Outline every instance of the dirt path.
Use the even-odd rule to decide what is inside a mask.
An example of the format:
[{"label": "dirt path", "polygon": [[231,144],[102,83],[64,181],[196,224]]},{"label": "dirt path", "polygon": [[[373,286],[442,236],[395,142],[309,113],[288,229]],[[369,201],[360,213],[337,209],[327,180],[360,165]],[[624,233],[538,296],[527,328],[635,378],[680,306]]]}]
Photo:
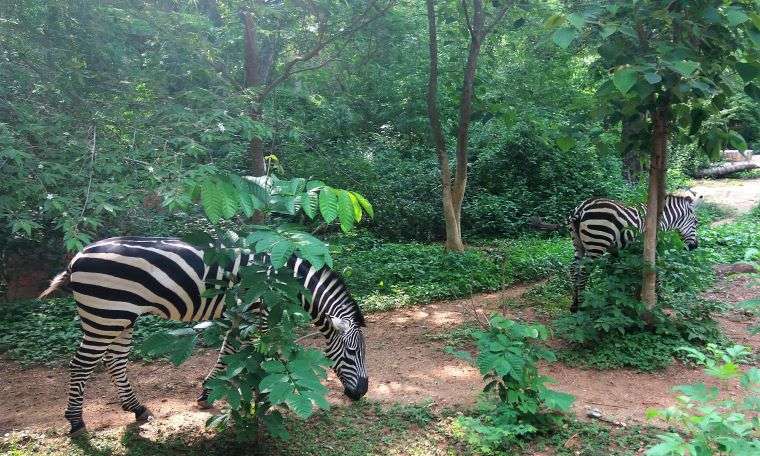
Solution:
[{"label": "dirt path", "polygon": [[[691,189],[703,196],[705,200],[728,209],[738,215],[744,214],[760,203],[760,178],[755,179],[696,179]],[[752,159],[760,165],[760,156],[756,155]],[[719,221],[724,224],[732,219],[730,218]]]},{"label": "dirt path", "polygon": [[[443,302],[371,315],[367,318],[367,361],[370,371],[370,386],[367,399],[387,403],[413,403],[430,402],[433,408],[473,404],[482,385],[477,369],[443,352],[445,342],[431,337],[449,332],[460,324],[474,320],[474,311],[483,316],[498,308],[500,301],[519,297],[528,287],[517,286],[499,293],[480,295],[469,299]],[[713,383],[698,370],[676,364],[661,372],[646,374],[627,370],[597,371],[569,367],[558,363],[545,367],[543,372],[557,380],[554,388],[574,394],[577,398],[574,410],[582,417],[590,407],[600,409],[605,416],[628,423],[641,422],[647,408],[673,404],[671,389],[674,385],[702,381]],[[61,415],[65,406],[67,374],[64,367],[23,369],[16,362],[0,362],[2,409],[0,413],[0,433],[25,429],[66,431],[66,424]],[[212,350],[203,350],[178,369],[166,362],[132,363],[129,374],[140,397],[156,416],[156,425],[176,427],[202,424],[211,413],[198,410],[194,403],[202,378],[215,361],[216,355]],[[130,424],[133,416],[120,410],[115,392],[105,372],[99,370],[88,384],[84,419],[92,430],[118,427]],[[743,278],[732,285],[716,289],[716,297],[732,302],[760,295],[760,285]],[[728,332],[742,338],[741,342],[760,350],[760,336],[748,337],[746,329],[749,323],[746,319],[729,317],[722,320]],[[347,403],[336,377],[331,375],[329,381],[331,403]],[[535,320],[532,308],[509,313],[511,318]]]}]

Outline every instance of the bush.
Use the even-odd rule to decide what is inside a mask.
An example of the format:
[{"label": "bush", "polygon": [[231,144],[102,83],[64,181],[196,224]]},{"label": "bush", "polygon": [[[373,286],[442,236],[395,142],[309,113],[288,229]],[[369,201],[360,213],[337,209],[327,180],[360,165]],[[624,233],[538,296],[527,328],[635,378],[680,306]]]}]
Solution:
[{"label": "bush", "polygon": [[[57,298],[44,301],[28,300],[3,303],[0,307],[0,327],[5,328],[0,335],[0,352],[13,359],[25,364],[41,364],[50,365],[69,360],[78,347],[82,337],[75,301],[70,298]],[[135,329],[131,359],[156,359],[141,348],[144,340],[162,329],[170,330],[185,327],[184,323],[162,319],[154,316],[144,316],[138,319]]]},{"label": "bush", "polygon": [[[702,346],[710,342],[722,342],[724,338],[710,314],[718,308],[716,303],[705,301],[699,295],[714,281],[708,252],[699,249],[688,253],[676,233],[664,232],[658,242],[658,305],[654,314],[655,320],[654,327],[647,327],[643,317],[645,306],[639,299],[643,262],[641,254],[642,246],[640,239],[616,255],[608,254],[594,261],[585,262],[589,272],[588,286],[583,294],[584,302],[579,312],[561,317],[555,321],[555,329],[560,336],[572,342],[587,345],[575,348],[575,353],[561,355],[568,361],[601,368],[628,366],[645,371],[662,368],[669,364],[680,345]],[[673,310],[670,318],[661,312],[664,308]]]},{"label": "bush", "polygon": [[[507,319],[500,315],[495,314],[490,317],[488,328],[472,333],[477,342],[478,354],[475,362],[486,383],[478,417],[460,417],[455,424],[455,432],[463,437],[480,453],[489,454],[498,449],[507,447],[522,437],[559,424],[561,417],[557,412],[569,410],[575,398],[571,395],[551,390],[544,385],[552,380],[540,374],[536,365],[539,360],[554,361],[555,357],[551,351],[535,342],[548,339],[548,330],[541,325],[524,325]],[[471,360],[469,352],[454,352],[460,357]]]},{"label": "bush", "polygon": [[671,432],[657,436],[662,442],[646,451],[648,456],[709,455],[747,455],[760,453],[760,421],[757,416],[760,406],[758,395],[760,391],[760,370],[754,367],[743,373],[738,365],[751,353],[746,347],[735,345],[724,350],[712,345],[707,347],[710,353],[706,354],[688,347],[684,348],[691,358],[705,367],[705,373],[724,382],[726,387],[732,388],[727,381],[733,379],[739,379],[739,384],[747,392],[747,396],[743,401],[719,400],[719,387],[706,387],[703,383],[677,386],[673,390],[680,393],[676,405],[665,409],[647,410],[647,418],[660,418],[676,424],[684,433]]},{"label": "bush", "polygon": [[497,263],[478,250],[470,250],[463,253],[448,253],[439,245],[381,243],[372,237],[353,237],[332,246],[336,258],[335,267],[342,275],[364,309],[372,311],[437,300],[467,296],[477,292],[498,289],[503,285],[502,276]]},{"label": "bush", "polygon": [[554,237],[546,239],[535,236],[527,236],[507,241],[499,241],[493,249],[488,249],[488,253],[498,262],[502,265],[502,273],[507,284],[540,280],[556,274],[566,274],[573,257],[573,249],[571,241],[565,237]]}]

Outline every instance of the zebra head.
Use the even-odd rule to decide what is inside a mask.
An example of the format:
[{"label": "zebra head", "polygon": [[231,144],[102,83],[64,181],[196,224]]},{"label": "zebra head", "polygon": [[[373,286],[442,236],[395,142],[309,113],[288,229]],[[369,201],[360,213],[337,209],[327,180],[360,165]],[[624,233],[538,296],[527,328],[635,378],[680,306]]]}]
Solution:
[{"label": "zebra head", "polygon": [[698,247],[697,230],[697,219],[695,213],[695,209],[702,200],[702,195],[697,196],[695,193],[691,192],[691,196],[685,196],[667,195],[664,206],[661,223],[661,228],[666,229],[673,229],[679,232],[686,245],[689,250],[693,250]]},{"label": "zebra head", "polygon": [[353,318],[329,317],[330,330],[328,336],[328,344],[327,355],[333,362],[333,368],[344,387],[344,393],[353,400],[357,400],[363,397],[368,389],[368,376],[365,364],[365,353],[364,338],[361,329],[363,318],[359,314],[359,321],[355,321]]}]

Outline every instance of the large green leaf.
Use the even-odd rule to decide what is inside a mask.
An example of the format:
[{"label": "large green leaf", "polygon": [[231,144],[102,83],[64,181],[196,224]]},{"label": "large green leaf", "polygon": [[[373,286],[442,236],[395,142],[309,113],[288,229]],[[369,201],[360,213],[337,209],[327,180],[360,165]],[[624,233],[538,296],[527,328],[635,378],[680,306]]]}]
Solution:
[{"label": "large green leaf", "polygon": [[563,27],[556,30],[552,35],[552,39],[555,44],[564,49],[568,48],[572,41],[579,35],[576,29],[572,27]]},{"label": "large green leaf", "polygon": [[737,6],[732,6],[726,9],[726,16],[730,25],[734,27],[743,23],[750,19],[743,7]]},{"label": "large green leaf", "polygon": [[612,78],[613,83],[615,86],[621,93],[626,94],[633,87],[636,82],[638,70],[629,66],[625,66],[617,69],[613,75]]},{"label": "large green leaf", "polygon": [[338,196],[335,190],[329,187],[323,187],[319,193],[319,208],[322,216],[326,223],[330,223],[338,217]]},{"label": "large green leaf", "polygon": [[701,66],[698,62],[687,60],[679,60],[675,61],[669,62],[672,68],[684,76],[690,76]]},{"label": "large green leaf", "polygon": [[742,135],[735,131],[731,129],[728,133],[728,139],[731,146],[738,150],[743,151],[747,149],[747,144],[745,140]]},{"label": "large green leaf", "polygon": [[340,225],[343,232],[348,232],[353,228],[354,222],[354,206],[350,194],[344,190],[340,190],[338,193],[338,207],[337,209],[340,221]]},{"label": "large green leaf", "polygon": [[209,180],[202,184],[201,185],[201,202],[205,213],[210,222],[216,223],[223,217],[225,206],[224,196],[213,181]]},{"label": "large green leaf", "polygon": [[740,62],[735,65],[737,71],[744,81],[748,82],[753,80],[760,75],[760,66],[756,63],[748,63]]}]

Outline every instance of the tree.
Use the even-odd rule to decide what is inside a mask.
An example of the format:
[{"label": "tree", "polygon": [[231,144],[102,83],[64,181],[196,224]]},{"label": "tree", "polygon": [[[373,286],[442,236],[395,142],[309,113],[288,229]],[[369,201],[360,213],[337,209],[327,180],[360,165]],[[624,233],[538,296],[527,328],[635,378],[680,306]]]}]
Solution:
[{"label": "tree", "polygon": [[[264,104],[275,89],[297,73],[321,68],[333,61],[337,57],[321,58],[319,62],[313,63],[327,47],[349,37],[386,13],[394,4],[396,0],[360,2],[350,7],[329,2],[293,2],[256,0],[251,8],[241,7],[239,14],[243,24],[244,44],[244,89],[250,92],[249,118],[256,125],[261,125]],[[256,176],[266,175],[263,136],[258,134],[252,137],[249,146],[251,172]]]},{"label": "tree", "polygon": [[429,36],[430,66],[427,95],[428,115],[441,173],[442,185],[442,200],[446,234],[445,249],[460,252],[464,250],[461,234],[461,210],[467,182],[468,146],[468,136],[472,106],[474,83],[478,60],[483,42],[505,15],[510,4],[509,1],[492,11],[492,21],[486,25],[487,9],[481,0],[472,0],[472,17],[470,18],[470,2],[463,0],[461,4],[465,23],[469,36],[468,52],[464,69],[463,83],[459,103],[459,115],[456,136],[456,163],[452,182],[451,169],[437,102],[438,92],[438,52],[436,6],[435,0],[426,0]]},{"label": "tree", "polygon": [[701,148],[715,157],[727,141],[740,150],[746,148],[745,140],[736,132],[720,125],[701,126],[705,118],[725,107],[730,95],[742,89],[756,100],[760,95],[757,78],[760,73],[758,46],[760,42],[760,13],[757,2],[747,0],[726,2],[717,0],[680,1],[647,0],[630,2],[616,2],[550,18],[547,24],[556,28],[553,35],[554,41],[565,48],[582,32],[601,38],[597,48],[601,61],[609,70],[609,78],[599,87],[598,96],[619,117],[641,115],[648,121],[641,124],[648,136],[650,149],[647,212],[644,228],[644,268],[642,284],[642,299],[650,310],[656,303],[655,285],[656,279],[655,263],[658,223],[664,202],[668,140],[674,135],[698,137]]}]

